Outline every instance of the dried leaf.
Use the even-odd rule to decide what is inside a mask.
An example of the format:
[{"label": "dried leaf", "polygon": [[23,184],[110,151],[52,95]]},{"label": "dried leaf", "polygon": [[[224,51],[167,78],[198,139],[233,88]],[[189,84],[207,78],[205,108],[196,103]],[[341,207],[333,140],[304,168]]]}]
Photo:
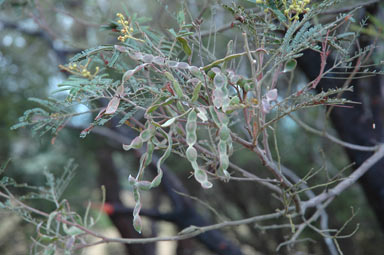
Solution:
[{"label": "dried leaf", "polygon": [[120,103],[120,100],[122,100],[118,97],[114,96],[110,101],[107,106],[106,111],[105,109],[105,114],[114,114],[117,110]]}]

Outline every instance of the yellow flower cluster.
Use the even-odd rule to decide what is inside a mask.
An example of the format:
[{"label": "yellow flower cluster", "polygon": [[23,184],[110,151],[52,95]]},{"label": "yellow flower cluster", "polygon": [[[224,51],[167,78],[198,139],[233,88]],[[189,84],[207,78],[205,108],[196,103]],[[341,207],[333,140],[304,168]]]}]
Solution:
[{"label": "yellow flower cluster", "polygon": [[285,9],[284,13],[287,17],[290,13],[294,13],[295,15],[291,18],[297,20],[298,20],[300,14],[308,12],[311,9],[307,8],[304,8],[312,1],[310,0],[303,0],[295,1],[297,0],[292,0],[292,2],[287,9]]},{"label": "yellow flower cluster", "polygon": [[134,30],[133,27],[130,26],[130,20],[126,20],[124,16],[120,13],[117,13],[116,16],[120,19],[116,22],[122,26],[122,28],[120,31],[121,35],[118,38],[118,40],[123,42],[127,39],[131,37]]},{"label": "yellow flower cluster", "polygon": [[[305,7],[312,1],[310,0],[292,0],[291,3],[292,4],[287,3],[287,0],[281,0],[281,1],[284,5],[284,14],[291,20],[296,19],[294,20],[298,20],[300,14],[308,12],[310,9]],[[256,4],[267,4],[267,0],[256,0]],[[264,10],[267,11],[268,11],[268,9]],[[292,15],[293,13],[293,17]]]},{"label": "yellow flower cluster", "polygon": [[97,75],[100,70],[99,66],[97,66],[95,67],[95,71],[92,75],[91,73],[87,68],[90,62],[90,58],[86,64],[87,65],[79,65],[75,63],[71,63],[67,66],[59,65],[59,69],[60,68],[74,75],[76,75],[81,76],[85,78],[92,79]]},{"label": "yellow flower cluster", "polygon": [[116,16],[120,19],[116,22],[122,26],[122,27],[120,31],[121,35],[117,38],[119,41],[123,42],[129,38],[135,40],[139,41],[143,41],[143,40],[133,37],[132,34],[134,31],[134,30],[130,23],[130,19],[126,20],[123,14],[119,13],[116,14]]}]

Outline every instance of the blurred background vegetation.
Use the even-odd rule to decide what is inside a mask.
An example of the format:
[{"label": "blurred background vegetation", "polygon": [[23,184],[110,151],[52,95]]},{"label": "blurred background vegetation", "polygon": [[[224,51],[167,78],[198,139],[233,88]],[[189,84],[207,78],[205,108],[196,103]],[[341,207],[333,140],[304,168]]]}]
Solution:
[{"label": "blurred background vegetation", "polygon": [[[0,163],[11,159],[5,173],[21,183],[45,185],[44,171],[48,170],[59,176],[67,161],[72,158],[79,166],[64,196],[78,213],[84,211],[87,201],[100,202],[100,174],[103,170],[100,163],[100,153],[109,146],[114,147],[108,141],[91,134],[84,139],[79,138],[80,130],[75,127],[89,121],[87,115],[73,120],[72,127],[62,130],[53,145],[50,136],[32,135],[29,129],[10,130],[25,110],[37,106],[34,102],[28,101],[30,97],[47,97],[67,76],[57,68],[80,50],[99,45],[117,43],[116,35],[105,29],[118,12],[125,12],[149,18],[148,25],[153,29],[166,30],[177,23],[169,14],[178,10],[183,4],[170,0],[149,0],[109,1],[105,0],[65,1],[43,0],[29,1],[16,0],[12,1],[0,1],[0,77]],[[277,201],[265,200],[264,189],[251,182],[235,182],[218,185],[208,192],[190,179],[190,170],[186,161],[174,156],[167,163],[169,167],[183,182],[190,194],[210,203],[220,214],[232,219],[239,219],[268,212]],[[350,162],[341,147],[319,137],[309,135],[288,118],[277,126],[277,135],[281,142],[280,151],[285,165],[298,171],[297,175],[303,176],[308,170],[320,165],[326,169],[319,178],[327,179],[327,172],[334,173],[347,166]],[[351,237],[341,240],[340,244],[345,254],[380,254],[384,249],[383,235],[360,187],[356,184],[328,208],[330,228],[338,228],[351,217],[353,211],[358,213],[344,231],[349,234],[359,225],[359,231]],[[36,229],[11,213],[0,209],[0,254],[28,254]],[[284,230],[261,230],[252,226],[242,226],[223,230],[228,237],[239,242],[245,254],[269,254],[279,242],[284,241]],[[129,174],[137,168],[138,161],[134,154],[113,149],[109,151],[116,166],[122,190],[121,197],[128,207],[133,205],[130,193],[124,191]],[[184,1],[195,18],[205,8],[209,8],[202,18],[209,18],[211,13],[216,12],[215,21],[218,27],[234,22],[234,18],[214,1]],[[233,157],[244,168],[257,172],[261,164],[252,154],[240,149]],[[307,232],[308,237],[313,238],[317,243],[303,243],[300,254],[326,254],[326,248],[317,234]],[[123,245],[117,244],[92,247],[85,250],[85,254],[125,254]],[[161,203],[162,210],[167,210],[171,205],[167,198],[153,191],[144,195],[148,208]],[[225,31],[216,38],[216,55],[221,56],[225,53],[226,43],[235,35],[230,31]],[[302,117],[309,123],[324,123],[324,109],[318,108],[307,112]],[[177,254],[212,254],[204,246],[193,240],[187,240],[183,247],[189,247],[189,252]],[[99,231],[113,235],[119,235],[115,227],[105,214],[97,227]],[[157,243],[158,255],[176,254],[176,242]],[[157,233],[176,234],[178,230],[170,223],[156,223]],[[49,204],[37,200],[30,203],[44,211],[52,209]],[[210,211],[196,202],[196,207],[202,215],[210,216]],[[299,83],[304,77],[296,73],[294,79]],[[345,1],[350,5],[359,1]],[[238,1],[248,7],[249,3]]]}]

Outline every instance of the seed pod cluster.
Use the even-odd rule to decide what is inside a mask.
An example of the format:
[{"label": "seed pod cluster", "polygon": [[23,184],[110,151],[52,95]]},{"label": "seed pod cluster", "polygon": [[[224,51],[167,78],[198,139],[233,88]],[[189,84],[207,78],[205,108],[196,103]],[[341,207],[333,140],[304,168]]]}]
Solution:
[{"label": "seed pod cluster", "polygon": [[227,78],[219,69],[215,69],[216,73],[214,78],[213,81],[215,88],[213,92],[213,103],[216,108],[222,108],[223,112],[226,112],[230,104],[230,100],[228,92],[227,83],[228,85]]},{"label": "seed pod cluster", "polygon": [[221,125],[219,131],[219,141],[218,145],[219,159],[220,165],[217,171],[217,175],[225,180],[225,181],[229,181],[230,175],[228,171],[227,170],[229,166],[229,152],[233,151],[232,146],[232,140],[230,134],[230,130],[227,125],[228,125],[228,121],[224,121],[220,123]]},{"label": "seed pod cluster", "polygon": [[197,152],[195,148],[193,147],[197,140],[197,136],[196,132],[197,126],[197,115],[195,110],[192,110],[188,115],[186,126],[186,138],[188,146],[187,150],[186,151],[186,157],[191,164],[193,169],[194,169],[194,176],[196,180],[200,183],[203,188],[210,188],[213,186],[211,182],[208,181],[208,177],[205,171],[198,166],[197,161]]},{"label": "seed pod cluster", "polygon": [[154,64],[167,67],[171,69],[176,69],[187,70],[193,74],[193,75],[198,76],[200,75],[200,68],[196,67],[197,66],[192,66],[185,62],[180,62],[171,60],[167,60],[166,58],[159,56],[155,56],[151,54],[147,54],[139,52],[134,52],[130,51],[127,49],[119,49],[119,51],[124,52],[128,52],[129,55],[131,59],[141,61],[147,64]]},{"label": "seed pod cluster", "polygon": [[132,149],[140,149],[142,146],[144,142],[148,142],[153,136],[155,132],[155,127],[152,125],[148,125],[147,129],[143,130],[140,134],[140,135],[133,139],[129,145],[123,144],[123,149],[127,151],[131,150]]},{"label": "seed pod cluster", "polygon": [[[125,145],[129,148],[123,148],[125,149],[129,149],[138,147],[138,145],[142,146],[143,142],[147,142],[147,149],[140,159],[140,167],[139,172],[136,178],[135,178],[130,175],[128,179],[128,184],[132,187],[135,201],[135,205],[133,213],[133,225],[136,231],[140,233],[142,228],[142,223],[140,215],[141,206],[140,193],[141,190],[149,190],[156,187],[160,185],[163,174],[161,167],[163,163],[169,156],[171,152],[172,148],[172,135],[171,130],[169,134],[159,128],[158,131],[167,139],[161,142],[157,141],[154,137],[156,131],[155,127],[147,122],[146,129],[137,137],[132,141],[131,145]],[[155,149],[155,144],[157,147],[160,143],[164,145],[168,143],[167,149],[162,156],[157,162],[157,175],[152,181],[148,181],[142,180],[144,174],[144,170],[152,161],[152,156]]]}]

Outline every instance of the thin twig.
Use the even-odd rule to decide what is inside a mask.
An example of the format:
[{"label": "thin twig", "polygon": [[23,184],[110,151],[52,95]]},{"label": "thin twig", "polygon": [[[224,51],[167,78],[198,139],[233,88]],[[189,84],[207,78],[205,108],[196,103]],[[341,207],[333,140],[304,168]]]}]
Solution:
[{"label": "thin twig", "polygon": [[314,128],[305,123],[295,116],[291,114],[288,115],[300,126],[304,129],[309,132],[326,138],[333,142],[342,146],[353,150],[366,151],[376,151],[378,148],[378,146],[365,146],[353,144],[343,141],[335,137],[324,131],[321,131]]},{"label": "thin twig", "polygon": [[333,188],[309,200],[302,203],[303,213],[307,209],[315,206],[332,197],[340,195],[344,190],[348,188],[353,184],[371,168],[375,164],[384,157],[384,146],[382,143],[376,152],[369,158],[358,168],[350,175]]}]

